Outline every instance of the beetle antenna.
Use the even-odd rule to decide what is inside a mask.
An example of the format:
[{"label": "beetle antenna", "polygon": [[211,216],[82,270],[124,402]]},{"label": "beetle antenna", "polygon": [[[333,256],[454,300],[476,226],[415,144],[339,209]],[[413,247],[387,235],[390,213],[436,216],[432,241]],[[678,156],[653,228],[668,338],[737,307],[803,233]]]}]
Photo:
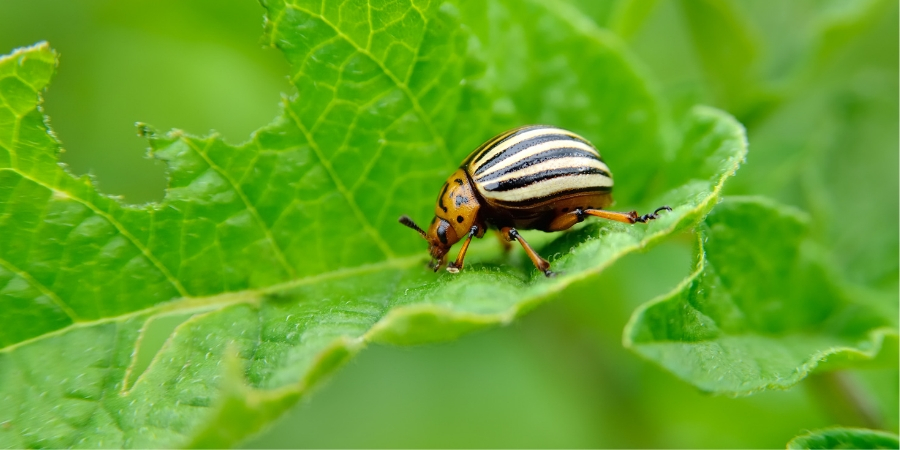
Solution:
[{"label": "beetle antenna", "polygon": [[426,234],[412,219],[405,215],[402,215],[399,219],[399,223],[400,223],[414,230],[420,234],[423,238],[427,240]]}]

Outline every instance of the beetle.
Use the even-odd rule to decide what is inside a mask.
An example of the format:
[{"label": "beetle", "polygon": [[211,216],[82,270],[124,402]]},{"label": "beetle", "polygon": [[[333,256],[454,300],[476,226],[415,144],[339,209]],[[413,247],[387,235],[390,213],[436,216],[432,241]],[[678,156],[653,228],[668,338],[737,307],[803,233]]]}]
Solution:
[{"label": "beetle", "polygon": [[489,227],[497,228],[507,247],[515,240],[522,246],[534,265],[548,277],[553,276],[549,262],[538,255],[522,237],[517,230],[535,229],[550,232],[567,230],[590,215],[630,224],[647,222],[657,218],[660,211],[672,209],[665,205],[648,214],[640,215],[635,211],[624,213],[603,210],[612,203],[613,176],[594,146],[577,134],[557,127],[541,125],[530,125],[509,130],[486,141],[467,157],[462,164],[444,183],[435,206],[435,215],[426,232],[405,214],[398,219],[400,223],[416,231],[429,243],[430,267],[436,272],[446,263],[448,250],[456,243],[466,238],[456,259],[446,267],[449,272],[456,273],[462,268],[465,254],[473,237],[482,238]]}]

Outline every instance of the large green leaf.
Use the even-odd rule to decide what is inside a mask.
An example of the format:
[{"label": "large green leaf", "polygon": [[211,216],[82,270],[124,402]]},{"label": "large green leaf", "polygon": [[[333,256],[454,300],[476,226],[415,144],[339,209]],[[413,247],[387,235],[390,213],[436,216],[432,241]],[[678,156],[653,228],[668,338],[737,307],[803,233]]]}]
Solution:
[{"label": "large green leaf", "polygon": [[896,299],[852,295],[845,291],[830,269],[821,251],[808,240],[808,218],[796,210],[757,198],[732,198],[719,206],[706,220],[694,274],[671,293],[645,304],[635,312],[625,330],[625,345],[705,391],[735,395],[747,394],[769,388],[787,388],[797,383],[813,370],[843,367],[869,360],[893,366],[897,364]]},{"label": "large green leaf", "polygon": [[[216,136],[196,137],[177,131],[162,134],[142,125],[154,155],[169,166],[169,185],[162,203],[134,207],[97,193],[89,177],[74,178],[56,162],[59,146],[41,113],[39,96],[54,71],[56,56],[46,44],[20,50],[0,60],[0,399],[0,445],[9,447],[229,445],[262,427],[369,342],[415,343],[449,339],[472,330],[508,322],[577,280],[598,272],[628,252],[639,250],[700,220],[716,202],[724,180],[733,174],[747,152],[742,127],[725,113],[698,107],[680,129],[680,147],[667,159],[654,98],[614,38],[571,16],[550,2],[422,5],[402,2],[285,2],[267,1],[266,41],[285,52],[298,95],[283,101],[284,113],[237,146]],[[458,275],[427,271],[422,240],[395,222],[401,212],[426,221],[439,184],[474,145],[511,124],[547,121],[582,132],[595,141],[615,171],[628,208],[640,197],[670,204],[675,211],[648,225],[590,224],[540,247],[562,276],[547,280],[519,256],[511,263],[488,244],[473,247],[468,268]],[[175,327],[160,349],[142,345],[148,329]],[[519,33],[516,58],[498,59],[494,54],[510,33]],[[646,187],[641,181],[674,167],[679,172]],[[497,18],[497,29],[477,28],[487,17]]]},{"label": "large green leaf", "polygon": [[896,434],[876,430],[849,428],[832,428],[812,431],[792,439],[787,445],[787,449],[897,449],[900,443]]}]

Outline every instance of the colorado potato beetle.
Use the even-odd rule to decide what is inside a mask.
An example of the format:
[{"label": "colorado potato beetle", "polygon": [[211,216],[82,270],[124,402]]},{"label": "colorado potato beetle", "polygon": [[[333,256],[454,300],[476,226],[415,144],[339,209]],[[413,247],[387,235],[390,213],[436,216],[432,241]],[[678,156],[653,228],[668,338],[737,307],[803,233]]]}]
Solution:
[{"label": "colorado potato beetle", "polygon": [[572,132],[552,126],[532,125],[512,129],[490,139],[477,148],[447,180],[440,191],[435,208],[435,216],[426,232],[405,215],[399,218],[400,223],[416,231],[428,242],[432,268],[435,272],[445,264],[450,247],[466,237],[456,260],[448,265],[447,270],[454,273],[462,269],[465,254],[473,237],[483,237],[488,227],[495,227],[506,242],[518,241],[536,267],[548,277],[553,276],[549,262],[538,255],[516,230],[534,229],[549,232],[566,230],[590,215],[630,224],[657,219],[659,211],[672,209],[664,205],[650,214],[638,215],[635,210],[627,213],[602,210],[612,204],[613,177],[596,148],[585,139]]}]

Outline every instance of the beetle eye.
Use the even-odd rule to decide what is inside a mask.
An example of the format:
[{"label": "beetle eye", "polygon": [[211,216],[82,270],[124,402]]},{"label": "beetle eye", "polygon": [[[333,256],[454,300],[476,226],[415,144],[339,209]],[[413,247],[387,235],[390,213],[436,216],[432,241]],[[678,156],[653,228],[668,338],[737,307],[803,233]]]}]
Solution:
[{"label": "beetle eye", "polygon": [[449,222],[445,221],[446,220],[441,220],[441,222],[437,229],[437,233],[438,237],[442,244],[448,244],[448,239],[446,234],[450,226]]}]

